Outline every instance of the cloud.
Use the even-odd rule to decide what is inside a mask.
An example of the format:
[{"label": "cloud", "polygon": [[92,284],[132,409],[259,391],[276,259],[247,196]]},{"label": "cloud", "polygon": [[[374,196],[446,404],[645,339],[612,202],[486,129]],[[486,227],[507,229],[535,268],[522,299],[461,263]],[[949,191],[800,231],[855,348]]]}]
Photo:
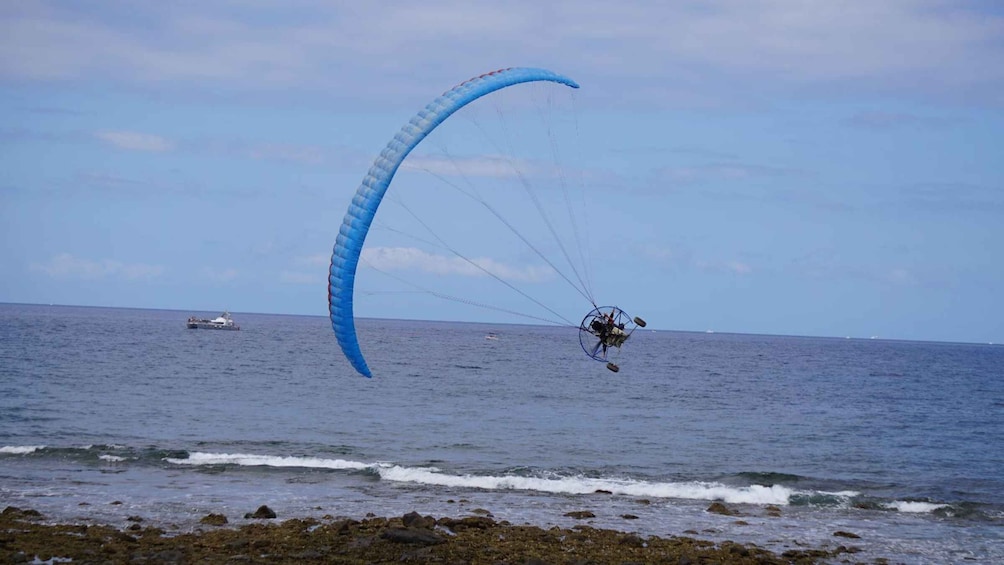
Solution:
[{"label": "cloud", "polygon": [[284,270],[279,275],[280,282],[291,284],[305,284],[309,285],[314,284],[319,284],[323,282],[325,278],[323,274],[319,272],[311,273],[307,273]]},{"label": "cloud", "polygon": [[394,247],[373,247],[362,250],[362,260],[368,265],[383,271],[403,270],[408,271],[417,271],[444,276],[483,277],[490,273],[504,280],[530,283],[545,282],[553,279],[553,272],[548,268],[536,266],[528,266],[520,267],[508,265],[489,258],[474,258],[469,262],[459,257],[432,254],[416,248]]},{"label": "cloud", "polygon": [[526,160],[490,155],[452,158],[444,156],[415,155],[408,158],[402,165],[402,169],[409,170],[423,171],[438,176],[484,177],[491,178],[507,179],[522,176],[529,177],[546,176],[551,177],[556,176],[556,172],[538,164]]},{"label": "cloud", "polygon": [[754,269],[749,264],[734,260],[727,261],[696,261],[696,267],[701,270],[710,273],[724,273],[742,276],[748,275],[752,273]]},{"label": "cloud", "polygon": [[217,283],[229,282],[238,277],[239,273],[236,269],[232,268],[206,267],[202,269],[202,274],[204,278],[212,282]]},{"label": "cloud", "polygon": [[[809,5],[797,0],[653,3],[642,0],[625,0],[613,11],[605,0],[582,0],[547,3],[514,0],[502,7],[493,3],[450,0],[420,4],[373,2],[350,4],[300,0],[233,5],[231,1],[201,2],[184,11],[161,3],[88,5],[6,2],[0,10],[0,78],[45,81],[91,78],[154,86],[192,81],[241,89],[312,88],[330,95],[350,79],[353,92],[375,96],[398,95],[456,77],[459,68],[471,73],[517,61],[542,61],[574,76],[591,79],[598,90],[629,102],[641,99],[649,103],[744,101],[756,90],[787,92],[804,87],[826,96],[840,95],[834,84],[880,93],[892,90],[914,96],[950,96],[1001,101],[1004,16],[980,3],[928,0],[885,2],[834,1]],[[394,88],[366,78],[375,76],[395,81]],[[722,87],[742,80],[742,89]]]},{"label": "cloud", "polygon": [[137,132],[125,131],[99,131],[94,134],[97,139],[121,149],[136,151],[155,152],[165,152],[174,149],[174,144],[165,138],[156,135]]},{"label": "cloud", "polygon": [[853,127],[872,130],[889,130],[911,128],[934,129],[945,129],[959,122],[955,119],[924,116],[902,113],[875,111],[866,111],[857,113],[845,120],[846,124]]},{"label": "cloud", "polygon": [[719,181],[747,181],[761,179],[791,178],[809,176],[809,173],[798,169],[741,163],[737,162],[718,162],[704,165],[688,167],[665,167],[656,171],[656,175],[662,178],[670,179],[680,184],[701,183]]},{"label": "cloud", "polygon": [[942,213],[946,211],[977,212],[988,214],[1000,214],[1004,209],[1004,188],[960,182],[926,182],[924,183],[913,183],[902,187],[896,200],[887,202],[887,205],[901,208],[905,206],[914,209]]},{"label": "cloud", "polygon": [[313,255],[303,256],[294,258],[294,263],[303,266],[321,266],[328,267],[331,259],[330,255],[322,254],[315,254]]},{"label": "cloud", "polygon": [[55,256],[43,263],[31,263],[30,270],[41,272],[55,278],[96,279],[110,278],[132,280],[158,278],[165,270],[164,266],[139,263],[128,264],[109,259],[105,259],[97,261],[75,257],[70,254],[64,253]]}]

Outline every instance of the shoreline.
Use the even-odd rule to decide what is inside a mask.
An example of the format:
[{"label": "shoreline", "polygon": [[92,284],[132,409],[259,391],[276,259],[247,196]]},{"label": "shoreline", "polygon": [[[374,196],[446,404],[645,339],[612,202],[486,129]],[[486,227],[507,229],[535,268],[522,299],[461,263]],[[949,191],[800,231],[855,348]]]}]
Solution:
[{"label": "shoreline", "polygon": [[428,562],[477,564],[642,563],[801,564],[811,564],[860,551],[856,547],[841,545],[832,549],[807,548],[791,549],[779,554],[753,544],[709,541],[679,536],[646,536],[584,525],[544,528],[498,521],[488,515],[470,515],[458,518],[423,516],[413,512],[393,518],[370,516],[360,519],[341,517],[275,519],[275,513],[264,506],[246,516],[255,522],[231,526],[225,516],[212,513],[201,518],[199,527],[190,532],[168,533],[156,526],[145,525],[143,518],[135,515],[124,529],[109,525],[78,523],[48,523],[40,512],[8,506],[0,514],[0,562],[10,563],[72,559],[74,563],[108,562],[203,563],[288,563],[321,562],[353,563]]}]

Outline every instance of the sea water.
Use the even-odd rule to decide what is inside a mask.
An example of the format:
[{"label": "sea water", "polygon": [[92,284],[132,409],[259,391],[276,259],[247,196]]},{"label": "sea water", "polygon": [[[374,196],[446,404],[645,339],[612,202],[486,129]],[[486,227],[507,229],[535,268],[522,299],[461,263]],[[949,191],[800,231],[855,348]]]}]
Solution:
[{"label": "sea water", "polygon": [[[895,563],[1004,563],[1004,346],[638,330],[618,354],[619,374],[583,356],[575,328],[359,319],[359,340],[376,377],[360,378],[342,357],[326,318],[234,313],[240,332],[187,330],[184,321],[194,312],[0,304],[0,504],[37,509],[51,521],[101,522],[124,526],[131,515],[173,530],[190,530],[208,513],[223,513],[234,525],[263,503],[281,518],[421,514],[458,517],[487,510],[497,519],[546,527],[582,524],[642,534],[751,542],[779,552],[792,548],[854,546],[856,560],[888,559]],[[714,500],[722,502],[739,517],[707,512]],[[591,511],[596,517],[579,521],[566,513]]]}]

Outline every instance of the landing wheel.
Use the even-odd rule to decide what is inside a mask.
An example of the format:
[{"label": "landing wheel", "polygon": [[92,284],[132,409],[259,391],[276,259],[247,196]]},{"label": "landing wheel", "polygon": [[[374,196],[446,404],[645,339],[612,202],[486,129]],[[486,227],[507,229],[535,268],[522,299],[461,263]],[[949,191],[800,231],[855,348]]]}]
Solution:
[{"label": "landing wheel", "polygon": [[636,316],[633,320],[636,325],[641,328],[643,328],[646,326],[646,322],[641,318]]},{"label": "landing wheel", "polygon": [[613,372],[619,372],[619,366],[611,362],[608,362],[606,366],[608,370],[612,371]]}]

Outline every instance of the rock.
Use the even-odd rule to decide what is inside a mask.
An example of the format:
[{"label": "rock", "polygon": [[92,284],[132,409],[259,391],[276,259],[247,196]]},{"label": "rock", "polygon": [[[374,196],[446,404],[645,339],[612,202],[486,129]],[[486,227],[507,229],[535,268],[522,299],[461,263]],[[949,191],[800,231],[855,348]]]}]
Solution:
[{"label": "rock", "polygon": [[563,514],[564,516],[569,517],[576,519],[583,519],[594,518],[595,514],[590,511],[574,511]]},{"label": "rock", "polygon": [[12,517],[18,519],[36,520],[43,518],[41,513],[32,509],[22,509],[17,507],[9,506],[3,510],[2,515],[6,517]]},{"label": "rock", "polygon": [[436,522],[438,525],[450,529],[451,531],[458,532],[469,529],[485,530],[495,526],[496,522],[492,519],[487,517],[473,516],[460,519],[446,518],[442,518]]},{"label": "rock", "polygon": [[719,514],[729,516],[737,516],[741,514],[736,511],[732,510],[727,507],[722,503],[715,501],[707,508],[707,512]]},{"label": "rock", "polygon": [[154,561],[162,563],[185,563],[185,558],[184,553],[179,550],[164,550],[152,556]]},{"label": "rock", "polygon": [[844,531],[837,531],[833,533],[834,536],[855,539],[860,539],[861,536],[850,532]]},{"label": "rock", "polygon": [[143,518],[139,516],[131,516],[127,517],[127,521],[134,522],[142,522]]},{"label": "rock", "polygon": [[405,528],[390,528],[381,534],[382,538],[395,543],[419,545],[434,545],[444,543],[446,540],[442,537],[427,529]]},{"label": "rock", "polygon": [[645,547],[645,541],[639,536],[635,534],[628,534],[621,537],[618,541],[619,545],[624,545],[632,547]]},{"label": "rock", "polygon": [[598,489],[594,491],[594,494],[609,494],[607,495],[613,494],[612,491],[603,489]]},{"label": "rock", "polygon": [[623,517],[621,518],[628,520],[635,520],[639,519],[639,517],[635,515],[631,514],[624,514],[620,516]]},{"label": "rock", "polygon": [[262,505],[253,513],[249,513],[245,514],[244,519],[275,519],[277,516],[275,512],[266,505]]},{"label": "rock", "polygon": [[225,515],[221,514],[210,513],[202,518],[200,521],[201,524],[216,526],[221,526],[227,524],[228,520]]},{"label": "rock", "polygon": [[471,513],[490,517],[493,517],[493,514],[489,511],[485,509],[481,508],[477,508],[472,510],[471,509]]},{"label": "rock", "polygon": [[413,511],[403,516],[402,521],[403,525],[408,528],[419,528],[430,529],[436,525],[436,520],[431,516],[422,516],[418,513]]},{"label": "rock", "polygon": [[779,507],[772,505],[768,505],[765,509],[765,515],[772,517],[779,517],[783,514]]}]

